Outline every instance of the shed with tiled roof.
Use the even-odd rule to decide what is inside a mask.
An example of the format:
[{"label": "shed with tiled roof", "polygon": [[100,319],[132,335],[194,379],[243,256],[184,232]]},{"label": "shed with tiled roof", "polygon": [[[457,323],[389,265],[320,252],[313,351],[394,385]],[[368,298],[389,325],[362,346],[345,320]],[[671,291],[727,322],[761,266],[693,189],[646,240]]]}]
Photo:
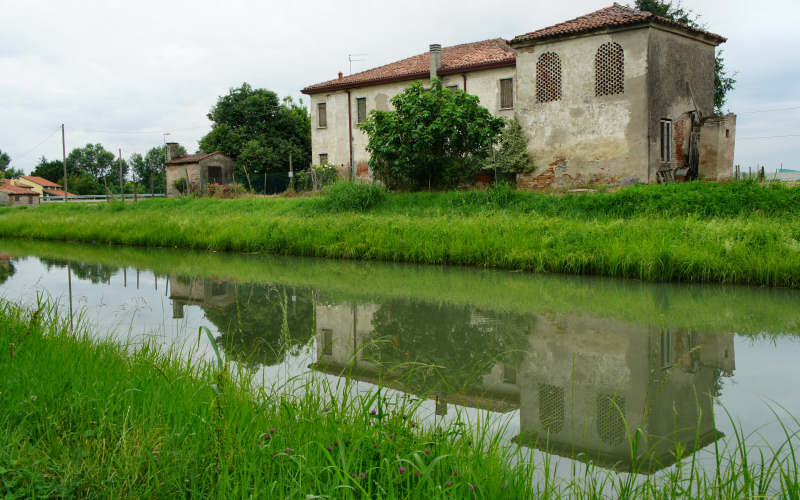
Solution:
[{"label": "shed with tiled roof", "polygon": [[0,205],[13,206],[38,206],[40,201],[40,195],[32,189],[27,187],[16,185],[5,178],[0,181]]},{"label": "shed with tiled roof", "polygon": [[167,143],[167,160],[165,164],[167,184],[166,188],[167,196],[178,196],[183,193],[191,193],[202,194],[207,192],[209,184],[230,184],[234,179],[234,161],[228,156],[219,151],[207,153],[198,153],[186,155],[179,155],[179,145],[175,143]]}]

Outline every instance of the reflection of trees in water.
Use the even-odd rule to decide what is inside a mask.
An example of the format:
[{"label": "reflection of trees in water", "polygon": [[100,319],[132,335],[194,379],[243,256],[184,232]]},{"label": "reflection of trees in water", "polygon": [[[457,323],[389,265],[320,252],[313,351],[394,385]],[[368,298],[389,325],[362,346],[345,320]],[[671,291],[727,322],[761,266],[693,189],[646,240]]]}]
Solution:
[{"label": "reflection of trees in water", "polygon": [[221,308],[214,308],[203,305],[206,317],[215,325],[221,334],[216,340],[231,358],[249,365],[263,365],[270,366],[282,362],[287,353],[293,354],[310,341],[314,332],[314,311],[312,293],[311,289],[274,285],[246,284],[221,283],[233,291],[233,301]]},{"label": "reflection of trees in water", "polygon": [[13,264],[9,258],[0,258],[0,284],[2,284],[15,274],[16,270]]},{"label": "reflection of trees in water", "polygon": [[436,304],[413,300],[391,300],[383,302],[373,318],[372,342],[365,350],[365,357],[378,364],[412,392],[421,393],[441,392],[446,393],[475,391],[483,385],[483,379],[499,361],[517,366],[532,325],[533,318],[519,315],[498,313],[482,314],[471,307]]},{"label": "reflection of trees in water", "polygon": [[69,266],[72,272],[78,279],[89,280],[94,284],[105,283],[109,283],[111,276],[117,272],[120,268],[101,264],[97,264],[68,261],[64,259],[57,259],[40,257],[39,259],[46,267],[48,271],[53,267],[62,268]]}]

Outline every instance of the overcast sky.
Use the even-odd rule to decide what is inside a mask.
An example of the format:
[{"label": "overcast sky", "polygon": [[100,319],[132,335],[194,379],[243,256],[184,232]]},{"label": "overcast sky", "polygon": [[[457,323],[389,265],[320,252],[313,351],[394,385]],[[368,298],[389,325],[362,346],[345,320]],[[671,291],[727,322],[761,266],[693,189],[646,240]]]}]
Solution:
[{"label": "overcast sky", "polygon": [[[406,0],[401,2],[363,1],[250,2],[240,1],[41,1],[0,0],[0,150],[10,153],[13,166],[29,172],[41,156],[61,159],[60,123],[66,124],[67,150],[97,141],[115,152],[121,147],[124,157],[162,143],[162,131],[192,152],[210,127],[206,115],[219,96],[243,82],[297,98],[305,85],[334,78],[338,71],[349,72],[348,54],[365,53],[364,61],[353,62],[353,73],[425,51],[431,42],[450,45],[496,37],[509,38],[611,5],[611,0],[576,0],[553,2],[522,0],[441,2]],[[723,47],[728,68],[737,73],[737,87],[729,98],[729,109],[739,114],[735,160],[745,168],[764,163],[769,171],[781,166],[800,169],[800,61],[800,0],[687,0],[682,4],[700,14],[709,29],[730,39]]]}]

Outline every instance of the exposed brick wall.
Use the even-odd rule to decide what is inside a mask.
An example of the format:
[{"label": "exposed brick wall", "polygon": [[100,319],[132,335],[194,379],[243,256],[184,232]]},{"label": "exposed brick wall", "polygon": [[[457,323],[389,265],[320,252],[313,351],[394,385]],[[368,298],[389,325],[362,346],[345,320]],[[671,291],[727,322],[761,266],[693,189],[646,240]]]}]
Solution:
[{"label": "exposed brick wall", "polygon": [[674,122],[673,140],[674,144],[674,159],[679,165],[683,165],[685,162],[685,151],[684,149],[686,137],[686,128],[687,120],[679,120]]}]

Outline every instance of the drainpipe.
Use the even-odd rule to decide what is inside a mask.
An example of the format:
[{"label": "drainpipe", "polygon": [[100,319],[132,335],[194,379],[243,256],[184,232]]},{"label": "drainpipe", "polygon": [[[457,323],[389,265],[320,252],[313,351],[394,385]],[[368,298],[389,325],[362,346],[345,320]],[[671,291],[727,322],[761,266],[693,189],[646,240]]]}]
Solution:
[{"label": "drainpipe", "polygon": [[349,143],[349,158],[350,166],[351,180],[355,181],[355,170],[353,160],[353,143],[352,122],[351,99],[351,94],[349,89],[347,89],[348,105],[348,121]]},{"label": "drainpipe", "polygon": [[464,73],[462,74],[463,80],[463,90],[466,94],[467,90],[467,77],[466,73]]}]

